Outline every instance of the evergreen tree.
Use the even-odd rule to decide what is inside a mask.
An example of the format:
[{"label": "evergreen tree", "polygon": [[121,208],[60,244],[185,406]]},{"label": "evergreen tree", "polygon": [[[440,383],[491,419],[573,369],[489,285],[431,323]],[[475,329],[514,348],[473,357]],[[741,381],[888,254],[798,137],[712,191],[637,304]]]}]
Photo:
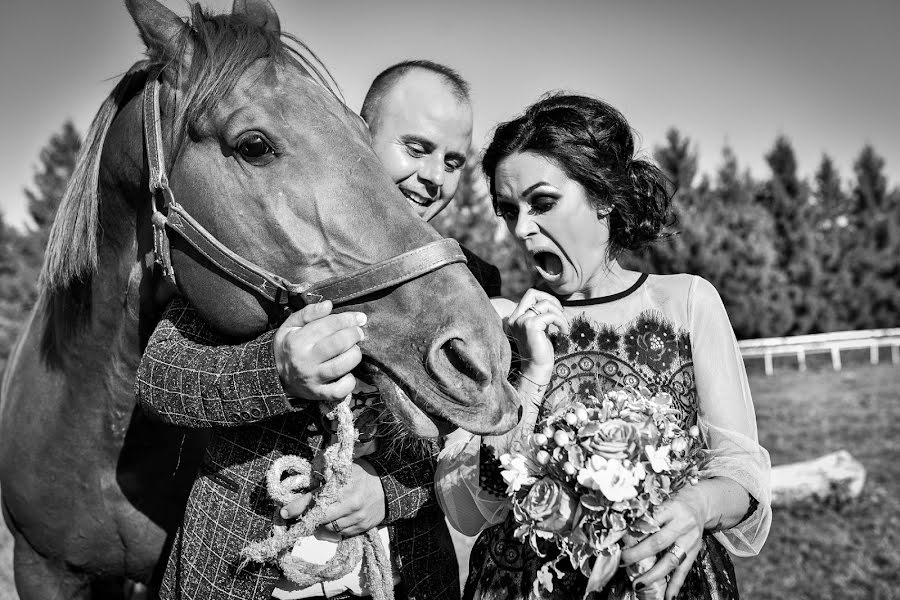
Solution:
[{"label": "evergreen tree", "polygon": [[697,153],[692,147],[690,139],[684,136],[675,128],[670,128],[666,134],[666,144],[654,149],[653,156],[658,166],[673,185],[676,196],[684,196],[689,195],[698,169],[698,158]]},{"label": "evergreen tree", "polygon": [[755,200],[759,186],[746,171],[741,172],[737,159],[732,150],[727,147],[723,150],[723,163],[717,173],[717,183],[709,202],[703,202],[698,208],[705,212],[710,222],[708,234],[714,241],[710,255],[710,280],[719,289],[737,335],[744,338],[785,335],[791,326],[793,318],[784,272],[779,268],[777,249],[775,245],[776,233],[775,221],[770,213]]},{"label": "evergreen tree", "polygon": [[815,183],[813,194],[819,209],[819,220],[817,228],[822,241],[819,247],[822,279],[817,292],[829,309],[823,312],[819,324],[820,331],[833,331],[851,328],[855,309],[853,305],[851,290],[853,285],[847,263],[847,252],[853,241],[848,215],[849,207],[849,199],[842,187],[839,174],[829,156],[824,155],[814,177]]},{"label": "evergreen tree", "polygon": [[53,135],[46,146],[40,152],[38,170],[34,177],[34,189],[25,189],[29,214],[35,225],[28,243],[29,260],[36,261],[39,270],[53,220],[75,167],[76,158],[82,143],[81,137],[71,121],[66,121],[59,132]]},{"label": "evergreen tree", "polygon": [[884,161],[871,146],[865,146],[854,164],[855,180],[851,196],[849,226],[853,235],[847,250],[847,267],[850,272],[853,285],[856,317],[853,324],[854,328],[876,328],[896,326],[900,309],[900,282],[897,277],[900,248],[900,234],[897,213],[900,208],[897,193],[888,193],[886,177],[883,172]]},{"label": "evergreen tree", "polygon": [[39,155],[39,166],[34,178],[34,189],[25,190],[29,213],[34,224],[26,232],[20,232],[6,224],[0,214],[0,366],[4,363],[18,332],[37,297],[37,283],[50,228],[74,168],[77,155],[81,145],[81,139],[71,122],[66,121],[59,133],[53,135]]},{"label": "evergreen tree", "polygon": [[776,139],[773,149],[765,156],[772,172],[771,179],[762,185],[756,197],[769,211],[774,219],[777,266],[786,276],[785,292],[793,315],[793,322],[784,334],[792,335],[821,331],[821,322],[831,321],[829,304],[823,300],[819,290],[822,280],[821,250],[822,236],[817,226],[821,219],[818,204],[811,195],[808,185],[799,178],[794,150],[789,140],[782,135]]}]

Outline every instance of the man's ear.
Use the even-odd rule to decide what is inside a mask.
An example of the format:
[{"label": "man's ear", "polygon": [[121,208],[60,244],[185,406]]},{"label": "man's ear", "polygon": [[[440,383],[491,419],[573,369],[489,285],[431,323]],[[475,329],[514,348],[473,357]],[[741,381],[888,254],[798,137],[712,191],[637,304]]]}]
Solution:
[{"label": "man's ear", "polygon": [[268,0],[234,0],[232,10],[232,14],[240,14],[245,16],[265,29],[271,31],[277,35],[281,33],[279,18],[275,10]]},{"label": "man's ear", "polygon": [[154,58],[163,59],[173,55],[175,51],[176,39],[189,28],[179,16],[160,3],[156,0],[125,0],[125,4],[135,23],[150,56]]}]

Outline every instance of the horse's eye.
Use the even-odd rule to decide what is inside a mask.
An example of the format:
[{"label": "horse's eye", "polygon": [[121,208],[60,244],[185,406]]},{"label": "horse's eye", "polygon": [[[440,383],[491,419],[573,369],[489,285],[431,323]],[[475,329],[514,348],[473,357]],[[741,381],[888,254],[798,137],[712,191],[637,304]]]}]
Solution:
[{"label": "horse's eye", "polygon": [[237,148],[241,155],[246,159],[252,160],[261,158],[269,154],[274,154],[274,150],[264,137],[259,134],[253,134],[246,137],[240,141]]}]

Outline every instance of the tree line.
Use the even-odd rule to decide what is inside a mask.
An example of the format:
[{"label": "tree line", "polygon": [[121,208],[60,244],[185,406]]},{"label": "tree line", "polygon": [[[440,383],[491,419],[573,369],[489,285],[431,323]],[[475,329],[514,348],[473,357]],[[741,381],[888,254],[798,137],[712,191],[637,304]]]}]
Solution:
[{"label": "tree line", "polygon": [[[723,150],[721,164],[714,176],[698,175],[698,154],[690,139],[673,128],[652,155],[672,184],[675,222],[668,237],[639,255],[622,257],[626,266],[652,273],[695,273],[711,281],[720,291],[738,338],[781,336],[841,330],[900,326],[900,188],[889,189],[884,170],[885,163],[872,146],[865,146],[856,157],[851,175],[844,179],[828,156],[824,156],[811,180],[800,176],[791,140],[780,135],[765,157],[771,172],[765,180],[752,177],[729,148]],[[4,365],[12,345],[36,299],[39,273],[52,222],[83,140],[73,124],[67,121],[41,151],[32,187],[24,191],[31,223],[26,229],[10,226],[0,212],[0,369]],[[505,295],[516,296],[535,283],[535,276],[493,210],[477,158],[466,165],[456,201],[433,223],[440,232],[453,237],[501,269]]]},{"label": "tree line", "polygon": [[[692,141],[676,129],[669,129],[664,143],[653,149],[653,157],[672,184],[675,221],[669,236],[638,255],[624,256],[621,261],[627,267],[658,274],[693,273],[708,279],[719,290],[738,338],[785,336],[843,330],[900,327],[900,188],[889,189],[884,170],[885,163],[872,146],[864,146],[853,163],[853,174],[844,180],[830,157],[824,155],[811,180],[800,175],[794,150],[788,137],[779,136],[765,157],[771,174],[765,179],[756,179],[740,165],[731,148],[724,148],[721,163],[714,176],[698,176],[698,154]],[[436,226],[500,268],[504,278],[504,295],[517,296],[536,281],[499,220],[494,216],[488,191],[477,163],[466,167],[457,200],[440,217]]]}]

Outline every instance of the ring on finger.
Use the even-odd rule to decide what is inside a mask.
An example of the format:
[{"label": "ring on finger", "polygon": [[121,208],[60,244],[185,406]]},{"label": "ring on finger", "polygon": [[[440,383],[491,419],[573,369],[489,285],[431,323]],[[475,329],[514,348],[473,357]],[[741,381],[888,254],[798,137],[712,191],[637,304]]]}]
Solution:
[{"label": "ring on finger", "polygon": [[541,313],[536,309],[536,305],[532,305],[526,309],[526,313],[527,311],[531,311],[536,315],[540,315]]},{"label": "ring on finger", "polygon": [[674,544],[666,551],[673,555],[679,565],[687,558],[687,554],[678,544]]},{"label": "ring on finger", "polygon": [[337,524],[335,520],[331,520],[328,524],[334,533],[339,533],[341,530],[340,526]]}]

